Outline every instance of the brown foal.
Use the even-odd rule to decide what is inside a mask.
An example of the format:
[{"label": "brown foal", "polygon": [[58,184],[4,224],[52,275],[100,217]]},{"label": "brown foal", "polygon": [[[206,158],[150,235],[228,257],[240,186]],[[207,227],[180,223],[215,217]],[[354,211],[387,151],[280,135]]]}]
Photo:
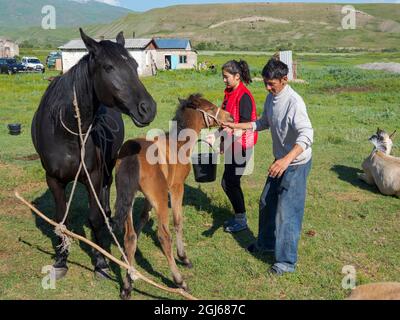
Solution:
[{"label": "brown foal", "polygon": [[[123,146],[118,157],[116,168],[116,183],[117,195],[115,220],[120,227],[125,226],[124,246],[128,259],[131,265],[137,246],[137,240],[141,231],[149,219],[149,215],[152,208],[156,211],[158,219],[158,238],[171,270],[174,282],[180,287],[187,290],[187,286],[176,264],[172,249],[172,238],[169,230],[168,203],[168,193],[170,194],[174,225],[176,234],[177,254],[180,261],[189,268],[193,266],[186,254],[183,241],[183,207],[184,183],[191,170],[191,165],[189,161],[179,161],[178,153],[184,155],[185,160],[189,160],[191,153],[200,131],[204,128],[218,126],[220,121],[224,122],[233,121],[231,114],[219,108],[197,93],[185,100],[181,100],[174,119],[177,123],[177,133],[184,129],[191,129],[196,135],[196,140],[176,141],[176,148],[172,148],[169,143],[160,143],[160,141],[148,141],[142,138],[127,141]],[[144,205],[140,220],[135,231],[132,212],[136,191],[141,191],[145,197]],[[122,299],[129,299],[132,289],[132,282],[128,274],[121,292]],[[164,159],[163,163],[155,163],[148,160],[148,154],[155,154]],[[169,141],[170,132],[165,140]],[[148,152],[150,148],[156,152]]]}]

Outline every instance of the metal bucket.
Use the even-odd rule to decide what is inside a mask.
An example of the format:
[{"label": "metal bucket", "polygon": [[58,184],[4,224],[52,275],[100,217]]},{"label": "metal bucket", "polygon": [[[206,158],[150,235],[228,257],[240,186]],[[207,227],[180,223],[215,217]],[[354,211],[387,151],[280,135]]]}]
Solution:
[{"label": "metal bucket", "polygon": [[213,151],[209,153],[197,153],[192,155],[192,162],[195,179],[196,182],[201,183],[207,183],[216,181],[217,171],[217,163],[219,154],[215,152],[212,146],[207,142],[203,140],[197,140],[208,144]]},{"label": "metal bucket", "polygon": [[19,135],[21,132],[21,124],[8,124],[9,134],[12,135]]}]

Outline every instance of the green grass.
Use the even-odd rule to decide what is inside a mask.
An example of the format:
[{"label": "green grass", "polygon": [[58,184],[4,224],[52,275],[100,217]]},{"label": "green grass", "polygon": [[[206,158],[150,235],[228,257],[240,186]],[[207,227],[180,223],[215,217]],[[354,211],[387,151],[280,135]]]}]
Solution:
[{"label": "green grass", "polygon": [[[341,287],[343,265],[352,265],[357,269],[357,284],[382,281],[400,281],[400,255],[399,248],[400,214],[399,199],[380,195],[376,188],[367,186],[356,178],[361,164],[372,148],[367,139],[379,127],[389,130],[397,129],[400,118],[398,108],[400,79],[398,74],[360,70],[353,67],[361,63],[381,61],[400,61],[397,55],[389,54],[364,54],[344,56],[299,55],[299,76],[309,83],[292,85],[304,97],[315,131],[313,168],[309,179],[307,204],[299,252],[299,265],[296,273],[278,279],[269,277],[266,272],[272,261],[266,256],[251,256],[243,249],[254,240],[258,230],[258,200],[265,181],[267,169],[273,158],[270,134],[264,131],[256,148],[255,172],[242,180],[249,217],[250,231],[233,236],[222,232],[221,224],[231,213],[230,205],[219,184],[224,168],[219,166],[217,183],[198,185],[191,174],[186,184],[184,221],[185,239],[188,253],[194,264],[194,269],[180,268],[190,287],[193,295],[206,299],[342,299],[349,293]],[[38,160],[30,161],[26,158],[34,153],[30,137],[30,125],[33,114],[48,83],[41,74],[22,74],[15,76],[0,76],[0,233],[0,299],[118,299],[119,282],[98,282],[93,276],[88,247],[75,243],[70,256],[68,276],[57,283],[56,290],[44,290],[41,286],[42,277],[41,268],[52,263],[52,229],[39,220],[12,196],[15,188],[50,216],[54,216],[54,205],[44,180],[44,172]],[[158,103],[158,115],[151,128],[167,129],[177,104],[177,98],[199,91],[216,104],[222,102],[223,84],[219,74],[182,71],[178,72],[162,72],[156,77],[142,79],[145,85]],[[136,261],[138,268],[161,284],[172,285],[170,271],[156,239],[156,219],[153,212],[152,220],[139,240],[140,253]],[[79,196],[73,206],[71,219],[73,231],[91,236],[85,223],[87,215],[86,193],[79,187]],[[132,299],[179,298],[155,289],[139,280]],[[258,76],[267,58],[261,56],[239,56],[249,62],[253,74]],[[260,113],[266,94],[262,82],[254,82],[250,88],[254,95]],[[229,59],[240,57],[232,55],[199,56],[199,61],[205,60],[212,61],[218,68]],[[145,130],[134,127],[131,121],[126,118],[126,138],[143,135]],[[9,136],[6,125],[13,122],[23,123],[23,133],[19,136]],[[394,154],[400,155],[399,144],[395,141]],[[117,279],[122,275],[119,269],[112,267]],[[117,250],[113,245],[112,252],[119,258]],[[134,205],[139,210],[142,199]],[[112,203],[116,197],[113,185]],[[307,235],[309,231],[316,231],[314,236]]]}]

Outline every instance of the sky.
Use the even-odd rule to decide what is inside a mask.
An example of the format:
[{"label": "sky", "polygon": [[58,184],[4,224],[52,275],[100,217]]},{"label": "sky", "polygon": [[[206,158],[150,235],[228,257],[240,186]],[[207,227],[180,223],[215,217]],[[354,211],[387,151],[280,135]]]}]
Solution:
[{"label": "sky", "polygon": [[173,5],[184,4],[193,4],[216,3],[234,3],[257,2],[303,2],[336,3],[399,3],[400,5],[400,0],[370,0],[372,1],[355,0],[291,0],[286,1],[270,0],[265,1],[258,0],[97,0],[97,1],[120,6],[128,8],[134,11],[146,11],[155,8],[165,7]]}]

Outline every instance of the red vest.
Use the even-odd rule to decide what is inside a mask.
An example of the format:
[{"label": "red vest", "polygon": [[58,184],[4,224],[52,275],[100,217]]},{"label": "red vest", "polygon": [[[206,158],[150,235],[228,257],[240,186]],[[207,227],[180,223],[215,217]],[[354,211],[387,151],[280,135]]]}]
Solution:
[{"label": "red vest", "polygon": [[[232,91],[226,89],[225,94],[224,101],[222,107],[231,114],[234,119],[234,123],[239,123],[240,119],[240,101],[244,94],[246,94],[250,97],[252,102],[252,106],[251,121],[253,122],[257,120],[256,107],[255,101],[251,93],[241,81],[238,88]],[[253,130],[246,130],[243,134],[240,142],[243,148],[246,149],[252,148],[257,143],[258,137],[258,132],[254,132]]]}]

